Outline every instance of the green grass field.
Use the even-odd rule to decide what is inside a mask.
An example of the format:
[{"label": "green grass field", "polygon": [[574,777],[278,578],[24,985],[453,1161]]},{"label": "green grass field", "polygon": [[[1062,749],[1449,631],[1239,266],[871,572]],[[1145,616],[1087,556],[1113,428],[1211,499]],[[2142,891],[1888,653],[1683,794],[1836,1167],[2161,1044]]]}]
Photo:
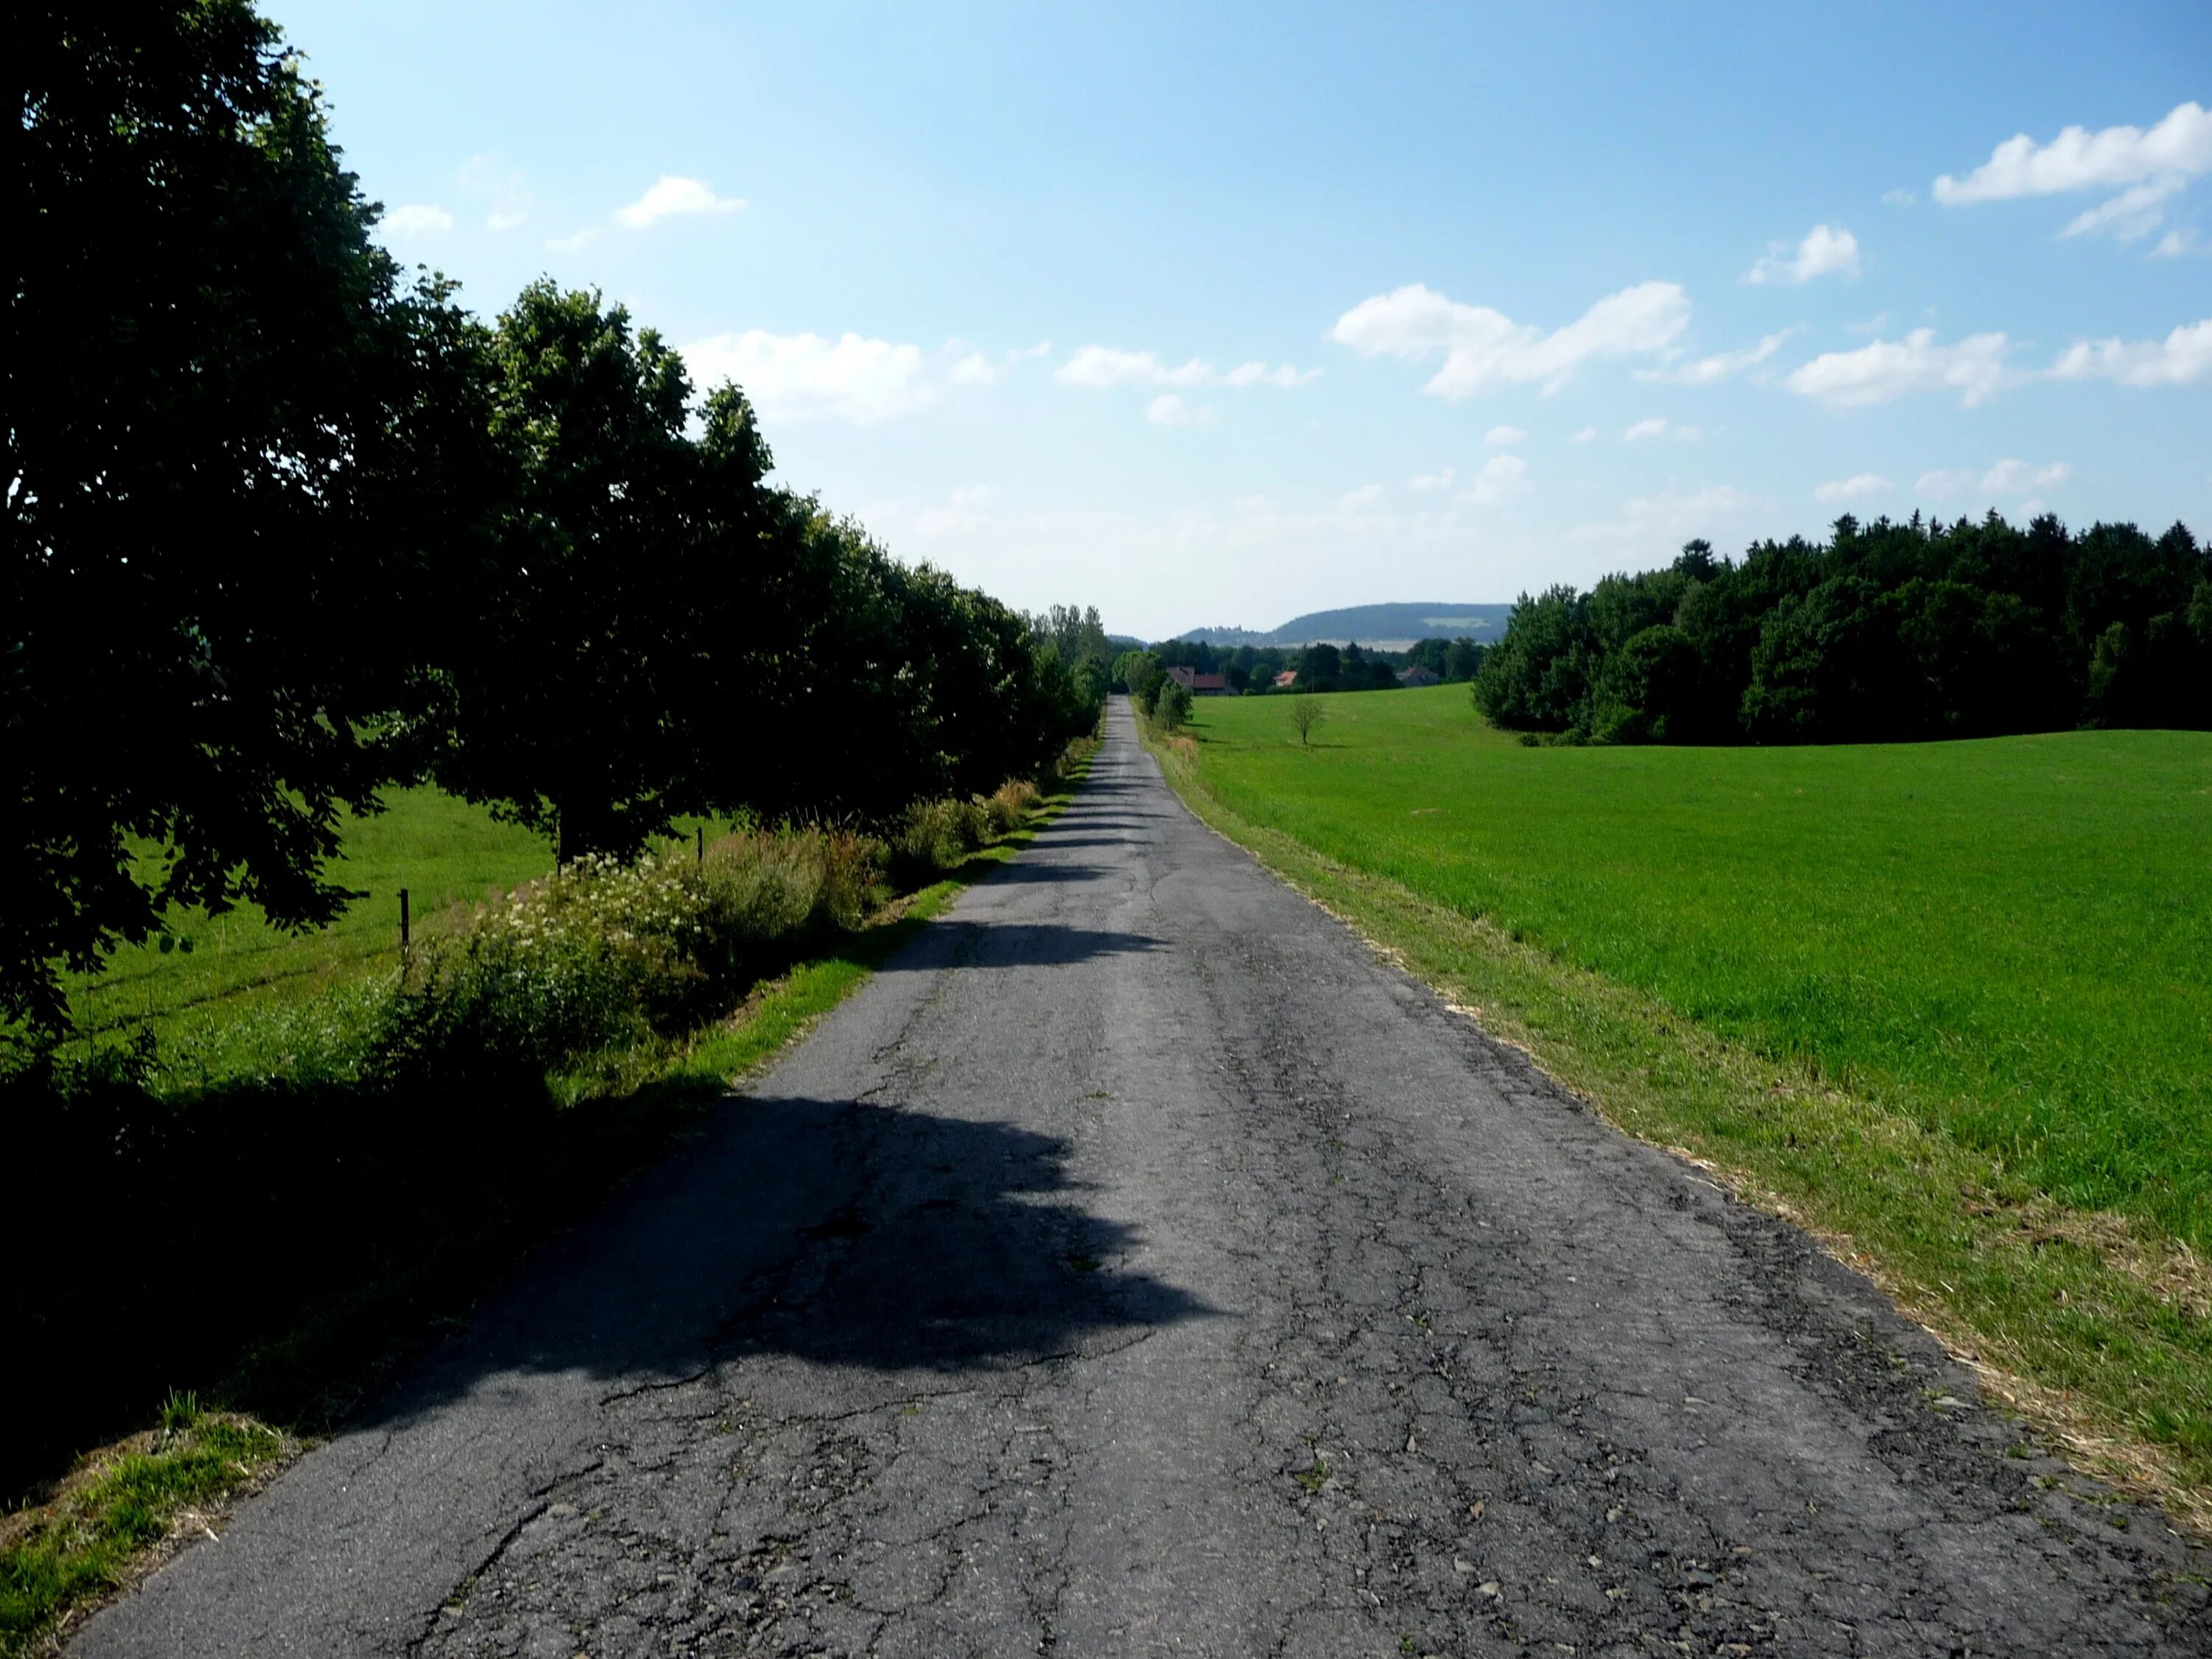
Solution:
[{"label": "green grass field", "polygon": [[2212,1251],[2212,733],[2080,732],[1963,743],[1822,748],[1529,748],[1480,724],[1461,687],[1389,694],[1329,697],[1310,752],[1300,751],[1280,699],[1206,700],[1197,710],[1204,786],[1234,812],[1464,915],[1484,916],[1577,965],[1656,997],[1710,1030],[1766,1053],[1810,1059],[1826,1079],[1994,1155],[2061,1204],[2120,1211]]},{"label": "green grass field", "polygon": [[70,981],[70,1013],[78,1030],[97,1036],[148,1025],[162,1037],[253,1004],[306,1000],[370,966],[398,965],[399,889],[408,888],[415,926],[435,927],[452,904],[472,902],[546,873],[553,860],[544,837],[493,819],[489,811],[424,786],[386,792],[386,811],[365,818],[343,820],[344,850],[331,877],[348,890],[367,892],[330,926],[297,935],[270,927],[257,907],[246,903],[216,918],[194,911],[172,919],[173,932],[193,942],[191,952],[162,951],[151,944],[119,949],[99,974]]}]

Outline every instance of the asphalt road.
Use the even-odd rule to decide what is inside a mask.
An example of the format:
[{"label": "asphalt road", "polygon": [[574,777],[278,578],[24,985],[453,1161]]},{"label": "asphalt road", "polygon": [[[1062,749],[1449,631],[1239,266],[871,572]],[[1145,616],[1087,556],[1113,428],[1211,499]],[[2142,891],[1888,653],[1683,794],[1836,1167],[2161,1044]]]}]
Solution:
[{"label": "asphalt road", "polygon": [[773,1655],[2060,1654],[2212,1652],[2212,1557],[2025,1447],[1932,1343],[1794,1230],[1733,1204],[1692,1169],[1620,1136],[1184,812],[1116,711],[1091,786],[1033,849],[975,890],[671,1163],[564,1241],[371,1413],[82,1632],[75,1655]]}]

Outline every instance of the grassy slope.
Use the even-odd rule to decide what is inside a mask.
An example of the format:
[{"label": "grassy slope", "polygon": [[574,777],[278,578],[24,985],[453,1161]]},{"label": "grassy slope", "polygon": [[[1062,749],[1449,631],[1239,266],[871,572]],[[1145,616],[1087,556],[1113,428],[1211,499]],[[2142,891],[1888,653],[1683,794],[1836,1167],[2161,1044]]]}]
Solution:
[{"label": "grassy slope", "polygon": [[337,980],[373,966],[396,967],[398,961],[398,891],[407,887],[416,926],[436,927],[442,911],[455,902],[471,902],[546,873],[552,861],[544,837],[494,820],[488,811],[428,787],[387,791],[385,813],[345,823],[344,853],[331,871],[332,878],[350,890],[367,892],[329,927],[294,936],[270,927],[255,905],[246,904],[216,918],[196,911],[177,916],[171,927],[195,945],[190,955],[141,945],[118,951],[101,974],[70,982],[71,1013],[80,1029],[97,1034],[148,1024],[163,1039],[224,1017],[243,1000],[296,1000],[315,996]]},{"label": "grassy slope", "polygon": [[1207,700],[1169,770],[1208,818],[1360,925],[1637,1132],[1725,1164],[1759,1195],[1872,1253],[1870,1265],[1947,1335],[2014,1375],[2014,1395],[2120,1456],[2191,1510],[2212,1486],[2212,1315],[2198,1259],[2212,1220],[2212,737],[2179,733],[2088,733],[1940,745],[1738,750],[1528,749],[1480,726],[1460,689],[1330,698],[1314,750],[1299,752],[1279,699]]}]

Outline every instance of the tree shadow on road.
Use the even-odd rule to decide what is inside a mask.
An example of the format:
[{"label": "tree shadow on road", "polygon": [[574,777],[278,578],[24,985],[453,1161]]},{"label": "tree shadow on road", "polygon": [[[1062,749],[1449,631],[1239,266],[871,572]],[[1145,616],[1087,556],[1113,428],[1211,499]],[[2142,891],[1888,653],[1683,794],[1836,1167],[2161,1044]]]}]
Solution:
[{"label": "tree shadow on road", "polygon": [[781,1098],[734,1100],[720,1109],[691,1150],[640,1180],[612,1210],[554,1248],[412,1377],[356,1420],[386,1425],[414,1419],[503,1374],[577,1371],[634,1386],[699,1374],[710,1361],[781,1354],[825,1365],[891,1372],[993,1370],[1124,1343],[1133,1335],[1214,1312],[1192,1294],[1127,1264],[1142,1242],[1130,1225],[1089,1212],[1069,1170],[1069,1140],[1014,1125],[854,1102]]}]

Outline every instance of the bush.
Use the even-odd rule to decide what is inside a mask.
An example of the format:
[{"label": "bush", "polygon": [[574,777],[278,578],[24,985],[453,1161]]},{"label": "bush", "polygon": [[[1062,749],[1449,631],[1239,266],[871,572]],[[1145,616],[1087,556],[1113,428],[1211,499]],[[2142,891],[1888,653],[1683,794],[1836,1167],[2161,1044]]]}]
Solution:
[{"label": "bush", "polygon": [[1193,706],[1193,692],[1179,683],[1169,679],[1158,690],[1152,712],[1153,722],[1162,732],[1171,733],[1180,729],[1188,718]]},{"label": "bush", "polygon": [[700,860],[680,849],[626,865],[608,856],[586,857],[472,915],[462,927],[431,943],[372,1036],[372,1072],[388,1080],[430,1063],[447,1073],[466,1057],[493,1055],[544,1070],[582,1054],[688,1028],[823,937],[860,925],[880,879],[881,846],[852,832],[807,827],[741,832],[718,840]]}]

